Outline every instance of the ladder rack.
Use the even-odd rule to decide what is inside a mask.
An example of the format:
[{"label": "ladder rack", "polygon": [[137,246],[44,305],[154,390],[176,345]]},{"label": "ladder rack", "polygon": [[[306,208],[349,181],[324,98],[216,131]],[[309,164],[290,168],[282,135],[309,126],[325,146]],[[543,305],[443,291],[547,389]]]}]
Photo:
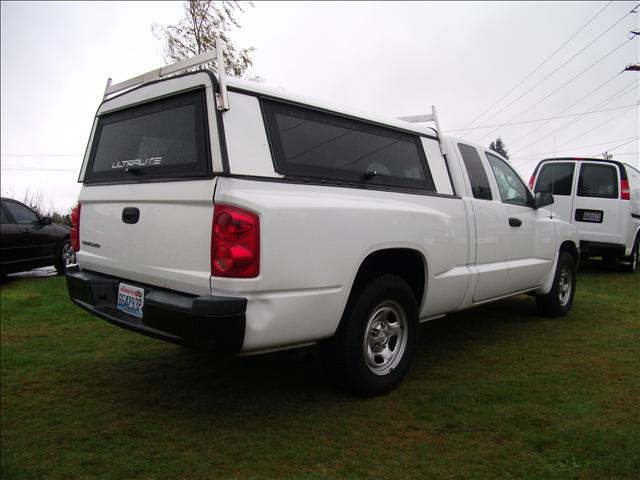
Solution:
[{"label": "ladder rack", "polygon": [[441,138],[441,130],[436,108],[433,104],[431,107],[431,114],[414,115],[410,116],[397,117],[397,119],[411,123],[421,123],[434,122],[436,127],[436,131],[438,136],[438,140],[440,145],[441,152],[444,156],[446,153]]},{"label": "ladder rack", "polygon": [[105,90],[103,99],[106,100],[110,95],[130,89],[194,67],[211,62],[215,60],[217,65],[219,86],[220,91],[215,94],[216,98],[216,105],[218,110],[225,111],[229,109],[229,105],[225,77],[225,66],[223,53],[224,49],[224,43],[220,37],[216,35],[216,48],[203,53],[145,73],[116,84],[112,84],[112,78],[108,79]]}]

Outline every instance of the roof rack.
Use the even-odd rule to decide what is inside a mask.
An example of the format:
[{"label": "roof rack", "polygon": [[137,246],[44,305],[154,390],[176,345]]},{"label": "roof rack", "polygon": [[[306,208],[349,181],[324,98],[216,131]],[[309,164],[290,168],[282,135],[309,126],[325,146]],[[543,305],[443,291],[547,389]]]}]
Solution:
[{"label": "roof rack", "polygon": [[229,105],[225,77],[225,68],[223,52],[224,48],[223,40],[218,36],[216,36],[216,48],[190,58],[179,61],[174,63],[145,73],[116,84],[112,84],[112,79],[109,78],[106,85],[103,99],[106,100],[109,96],[162,78],[215,60],[217,64],[219,87],[220,91],[215,94],[216,100],[216,106],[218,110],[225,111],[229,109]]},{"label": "roof rack", "polygon": [[421,123],[434,122],[436,127],[436,132],[438,136],[441,152],[444,156],[446,154],[443,144],[440,137],[441,130],[436,108],[433,104],[431,107],[431,114],[414,115],[410,116],[397,117],[397,119],[411,123]]}]

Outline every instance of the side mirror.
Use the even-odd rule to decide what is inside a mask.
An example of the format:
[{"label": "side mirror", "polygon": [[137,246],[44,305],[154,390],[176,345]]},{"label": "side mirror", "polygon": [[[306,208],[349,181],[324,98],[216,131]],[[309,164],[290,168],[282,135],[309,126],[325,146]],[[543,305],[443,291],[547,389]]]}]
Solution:
[{"label": "side mirror", "polygon": [[550,205],[554,203],[554,198],[552,194],[548,192],[537,192],[535,195],[534,205],[536,209]]},{"label": "side mirror", "polygon": [[44,226],[49,225],[53,222],[52,221],[51,217],[42,217],[41,220],[41,224]]}]

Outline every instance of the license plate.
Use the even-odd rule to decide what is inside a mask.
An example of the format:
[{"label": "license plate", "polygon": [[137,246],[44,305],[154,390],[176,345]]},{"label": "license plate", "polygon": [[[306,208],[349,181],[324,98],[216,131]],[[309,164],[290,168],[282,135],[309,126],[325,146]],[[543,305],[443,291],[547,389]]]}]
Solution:
[{"label": "license plate", "polygon": [[120,283],[118,292],[117,307],[121,311],[139,318],[143,318],[144,294],[144,289],[139,287],[134,286],[123,283]]},{"label": "license plate", "polygon": [[584,222],[595,223],[602,223],[603,219],[603,211],[595,210],[578,209],[576,212],[576,220]]}]

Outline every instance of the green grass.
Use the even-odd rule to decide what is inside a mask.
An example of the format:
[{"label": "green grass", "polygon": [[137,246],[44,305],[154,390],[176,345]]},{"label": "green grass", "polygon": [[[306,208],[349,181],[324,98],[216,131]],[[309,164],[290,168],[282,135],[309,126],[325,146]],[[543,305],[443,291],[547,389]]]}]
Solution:
[{"label": "green grass", "polygon": [[533,298],[521,296],[422,325],[421,343],[415,363],[399,389],[386,396],[368,400],[357,399],[335,390],[325,377],[313,350],[222,360],[118,329],[81,311],[69,302],[62,277],[13,280],[3,283],[1,293],[1,471],[3,479],[58,479],[81,478],[118,479],[294,478],[311,479],[340,478],[376,479],[481,478],[581,478],[640,478],[640,275],[626,275],[595,261],[582,267],[572,314],[559,320],[537,317]]}]

